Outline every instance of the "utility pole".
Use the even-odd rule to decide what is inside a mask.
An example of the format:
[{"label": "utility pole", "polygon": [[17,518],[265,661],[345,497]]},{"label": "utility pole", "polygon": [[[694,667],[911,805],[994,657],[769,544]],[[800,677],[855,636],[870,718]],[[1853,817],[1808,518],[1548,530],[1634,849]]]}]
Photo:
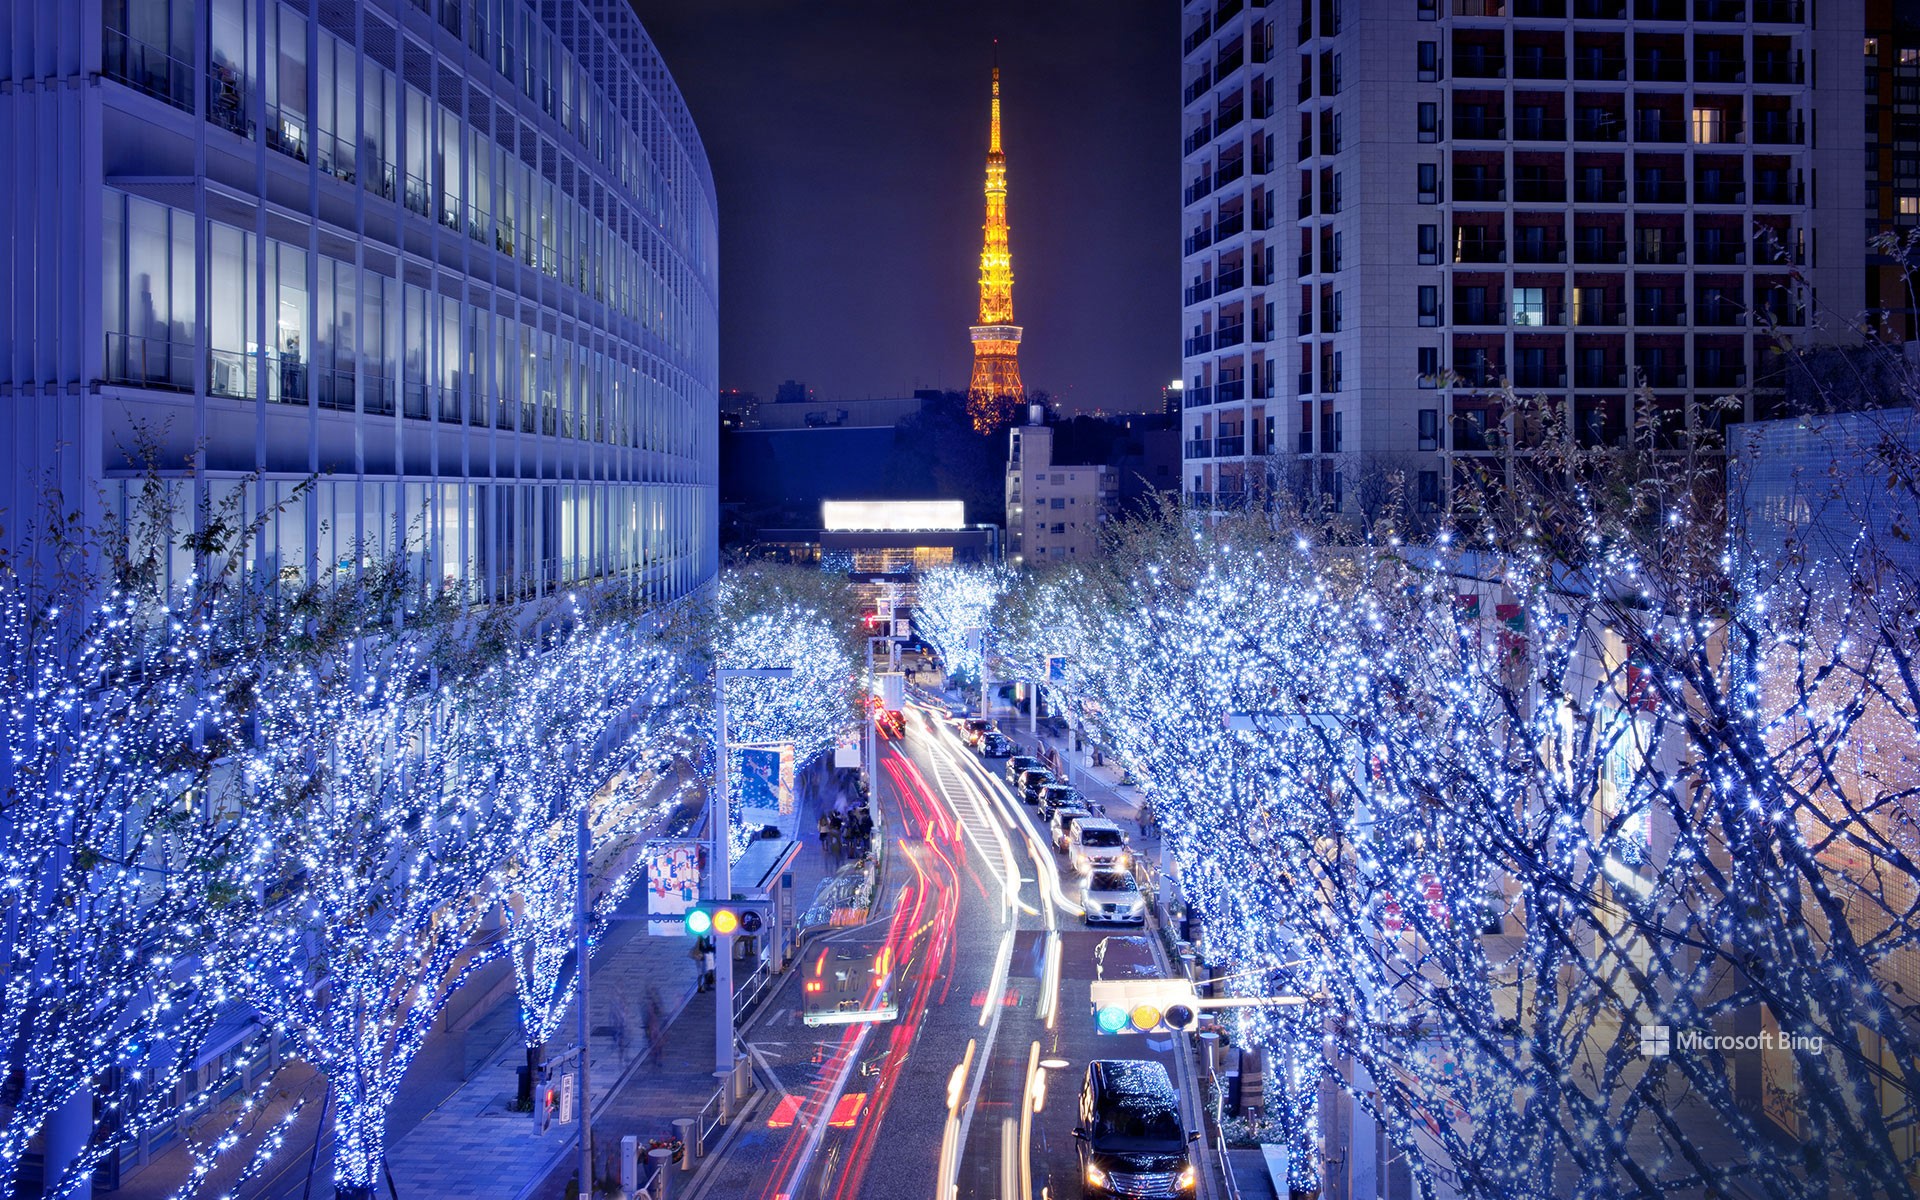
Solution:
[{"label": "utility pole", "polygon": [[[729,758],[726,711],[726,684],[731,678],[748,677],[787,680],[794,674],[792,667],[744,668],[715,668],[715,705],[716,745],[715,790],[708,804],[709,842],[708,899],[720,902],[731,901]],[[734,1031],[732,954],[733,934],[709,933],[715,940],[715,1038],[716,1070],[734,1071]]]},{"label": "utility pole", "polygon": [[[590,1200],[593,1194],[593,1177],[589,1075],[590,1046],[589,977],[590,857],[590,796],[583,794],[578,810],[576,915],[578,976],[578,1023],[581,1055],[579,1092],[580,1122],[579,1196],[584,1200]],[[569,776],[577,778],[573,760],[578,749],[569,747]]]}]

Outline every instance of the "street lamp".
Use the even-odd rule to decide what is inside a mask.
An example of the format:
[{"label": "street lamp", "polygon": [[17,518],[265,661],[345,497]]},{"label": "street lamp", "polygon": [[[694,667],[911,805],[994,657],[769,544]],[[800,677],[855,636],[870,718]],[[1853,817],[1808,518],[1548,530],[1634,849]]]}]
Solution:
[{"label": "street lamp", "polygon": [[[731,821],[728,776],[728,743],[726,713],[726,681],[743,677],[788,680],[796,673],[792,667],[726,668],[716,666],[715,697],[717,758],[715,770],[716,794],[709,804],[709,899],[722,902],[732,900],[729,835]],[[732,933],[715,933],[715,1038],[716,1070],[734,1071],[734,1019],[733,1006]]]}]

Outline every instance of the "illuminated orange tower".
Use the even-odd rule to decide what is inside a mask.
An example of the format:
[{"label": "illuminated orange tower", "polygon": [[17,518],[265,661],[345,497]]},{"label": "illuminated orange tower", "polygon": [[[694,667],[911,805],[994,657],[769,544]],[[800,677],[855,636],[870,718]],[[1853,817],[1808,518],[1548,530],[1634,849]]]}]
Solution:
[{"label": "illuminated orange tower", "polygon": [[981,258],[979,323],[971,328],[974,361],[968,396],[969,413],[977,432],[989,432],[1008,423],[1025,396],[1017,358],[1023,329],[1013,323],[1011,258],[1006,217],[1006,172],[1001,137],[998,65],[993,68],[990,137],[985,186],[986,218]]}]

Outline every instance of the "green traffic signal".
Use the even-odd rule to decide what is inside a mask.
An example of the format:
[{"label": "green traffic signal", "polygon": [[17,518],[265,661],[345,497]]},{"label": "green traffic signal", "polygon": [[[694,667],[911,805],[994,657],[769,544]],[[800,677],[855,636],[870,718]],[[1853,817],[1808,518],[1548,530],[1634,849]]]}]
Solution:
[{"label": "green traffic signal", "polygon": [[704,936],[712,929],[712,919],[710,913],[704,908],[697,907],[689,910],[685,918],[685,927],[688,933],[697,936]]},{"label": "green traffic signal", "polygon": [[1103,1006],[1096,1011],[1096,1022],[1102,1034],[1118,1034],[1130,1025],[1130,1016],[1126,1009],[1118,1006]]}]

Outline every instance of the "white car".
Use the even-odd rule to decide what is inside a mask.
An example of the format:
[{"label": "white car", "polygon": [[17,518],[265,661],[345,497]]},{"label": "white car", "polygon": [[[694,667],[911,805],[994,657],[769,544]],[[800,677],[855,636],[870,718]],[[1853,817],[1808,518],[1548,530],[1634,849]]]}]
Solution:
[{"label": "white car", "polygon": [[1097,871],[1087,876],[1082,884],[1080,899],[1086,923],[1109,922],[1145,925],[1147,909],[1146,901],[1131,873],[1115,871]]},{"label": "white car", "polygon": [[1126,837],[1115,822],[1104,818],[1091,817],[1075,821],[1068,838],[1067,851],[1071,869],[1080,874],[1099,872],[1131,872],[1132,858]]}]

